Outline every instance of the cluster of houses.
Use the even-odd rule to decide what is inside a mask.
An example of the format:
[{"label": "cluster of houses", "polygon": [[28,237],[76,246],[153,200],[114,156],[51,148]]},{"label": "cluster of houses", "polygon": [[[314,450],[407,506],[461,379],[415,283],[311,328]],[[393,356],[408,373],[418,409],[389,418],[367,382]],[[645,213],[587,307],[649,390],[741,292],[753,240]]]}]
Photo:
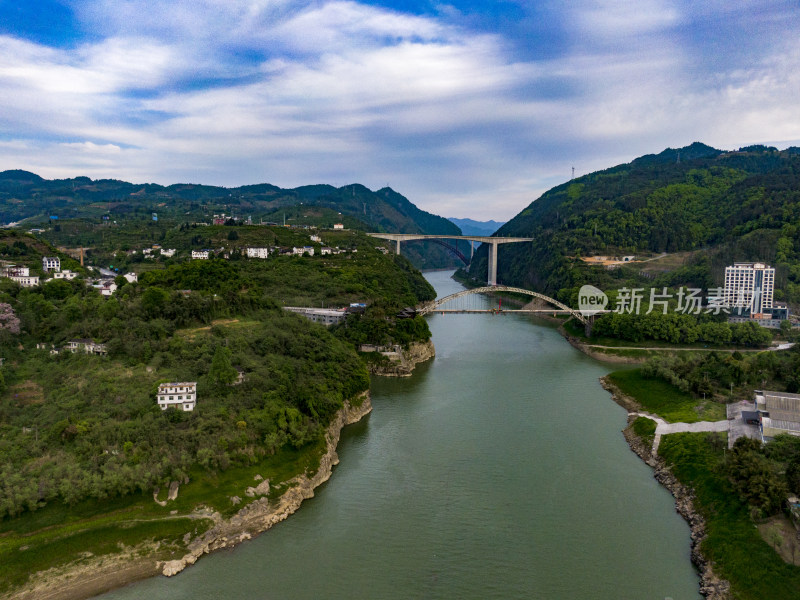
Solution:
[{"label": "cluster of houses", "polygon": [[49,350],[50,355],[57,355],[64,351],[68,351],[74,354],[80,352],[87,354],[102,356],[107,356],[107,351],[106,344],[95,342],[89,339],[74,339],[69,341],[62,347],[56,347],[54,344],[40,343],[35,344],[37,349]]},{"label": "cluster of houses", "polygon": [[[314,246],[290,247],[280,247],[273,246],[269,247],[245,247],[245,256],[249,258],[266,259],[271,255],[290,256],[314,256],[317,250]],[[218,250],[207,249],[199,250],[192,250],[191,257],[194,260],[207,260],[215,256],[221,256],[224,258],[230,258],[230,251],[226,249],[222,248]],[[318,249],[320,256],[343,254],[349,252],[357,252],[357,249],[348,250],[337,247],[331,247],[323,246]],[[311,236],[313,241],[317,236]]]},{"label": "cluster of houses", "polygon": [[[17,283],[22,287],[34,287],[40,285],[40,276],[30,274],[30,267],[10,264],[0,268],[0,276],[9,278]],[[62,279],[71,280],[77,277],[78,273],[66,269],[62,271],[59,257],[45,257],[42,258],[42,270],[51,275],[42,281],[44,282],[56,279]]]}]

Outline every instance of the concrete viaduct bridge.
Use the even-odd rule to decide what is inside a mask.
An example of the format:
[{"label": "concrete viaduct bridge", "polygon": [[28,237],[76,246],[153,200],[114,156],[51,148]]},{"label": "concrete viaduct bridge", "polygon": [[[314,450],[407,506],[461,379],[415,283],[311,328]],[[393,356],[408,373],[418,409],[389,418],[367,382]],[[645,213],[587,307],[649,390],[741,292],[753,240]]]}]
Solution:
[{"label": "concrete viaduct bridge", "polygon": [[[489,244],[489,261],[487,282],[489,286],[496,286],[497,274],[498,246],[504,243],[516,243],[533,241],[534,238],[509,237],[475,236],[439,235],[433,234],[403,234],[381,233],[367,233],[372,237],[396,242],[396,254],[400,254],[401,241],[416,240],[433,240],[439,243],[443,240],[459,240],[474,241]],[[460,258],[467,264],[466,258],[459,252]],[[452,249],[456,250],[447,244],[442,244]]]},{"label": "concrete viaduct bridge", "polygon": [[540,308],[532,309],[515,309],[507,312],[520,313],[527,313],[566,314],[570,315],[586,326],[590,326],[592,319],[579,311],[543,294],[525,289],[502,285],[489,286],[464,290],[458,292],[431,302],[418,309],[417,314],[422,315],[433,313],[496,313],[503,312],[499,309],[481,308],[472,308],[462,305],[458,301],[472,295],[499,292],[509,292],[533,297],[544,301],[556,307],[552,309],[544,309]]}]

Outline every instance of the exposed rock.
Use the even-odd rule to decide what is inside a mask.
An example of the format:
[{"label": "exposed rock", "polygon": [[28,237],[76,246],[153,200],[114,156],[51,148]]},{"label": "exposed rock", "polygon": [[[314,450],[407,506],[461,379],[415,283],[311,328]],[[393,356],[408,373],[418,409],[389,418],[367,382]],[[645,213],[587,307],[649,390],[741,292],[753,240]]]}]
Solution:
[{"label": "exposed rock", "polygon": [[154,490],[153,494],[153,498],[155,502],[159,505],[163,507],[167,505],[167,501],[162,501],[158,500],[158,496],[160,492],[160,487],[156,487]]},{"label": "exposed rock", "polygon": [[168,501],[176,500],[178,496],[179,485],[179,481],[171,481],[168,494]]},{"label": "exposed rock", "polygon": [[252,487],[248,487],[245,492],[248,497],[261,496],[267,495],[269,493],[270,485],[269,479],[261,481],[258,486]]},{"label": "exposed rock", "polygon": [[680,483],[663,460],[656,455],[652,455],[649,446],[633,432],[631,424],[636,417],[632,414],[629,418],[629,424],[623,433],[631,449],[635,453],[645,462],[654,469],[654,476],[657,481],[671,492],[675,499],[676,510],[687,522],[690,526],[691,536],[691,559],[701,574],[700,593],[710,600],[728,600],[732,598],[729,582],[717,576],[713,571],[713,564],[702,555],[701,545],[706,536],[706,526],[704,518],[694,507],[694,493],[692,489]]},{"label": "exposed rock", "polygon": [[256,474],[254,477],[254,480],[257,481],[261,481],[263,478],[260,474]]},{"label": "exposed rock", "polygon": [[[272,502],[264,495],[238,511],[234,516],[227,520],[222,519],[218,512],[210,516],[215,522],[214,526],[190,542],[187,548],[189,552],[179,560],[166,561],[161,565],[162,573],[167,576],[175,575],[187,566],[195,563],[198,558],[204,554],[220,548],[231,547],[264,531],[286,518],[298,509],[303,500],[314,496],[314,489],[329,479],[333,466],[338,463],[338,456],[336,452],[341,430],[346,425],[354,423],[370,412],[372,408],[368,392],[364,392],[359,398],[361,402],[357,407],[347,402],[330,424],[326,433],[327,450],[320,460],[319,467],[315,473],[300,475],[286,482],[287,490],[277,499]],[[247,488],[255,493],[266,494],[269,490],[269,480],[264,480],[256,488]]]},{"label": "exposed rock", "polygon": [[235,506],[241,503],[241,498],[238,496],[232,496],[230,499],[231,503]]},{"label": "exposed rock", "polygon": [[435,348],[432,341],[428,340],[427,342],[413,342],[398,356],[399,360],[390,361],[383,364],[369,364],[370,372],[377,375],[401,377],[407,377],[411,375],[416,365],[422,362],[426,361],[435,356]]}]

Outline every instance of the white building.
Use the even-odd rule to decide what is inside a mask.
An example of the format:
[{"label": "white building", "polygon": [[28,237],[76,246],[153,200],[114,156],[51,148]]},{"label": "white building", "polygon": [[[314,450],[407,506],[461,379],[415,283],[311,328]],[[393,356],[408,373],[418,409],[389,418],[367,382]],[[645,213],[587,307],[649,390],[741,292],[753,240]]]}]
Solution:
[{"label": "white building", "polygon": [[160,408],[164,410],[171,406],[184,411],[191,411],[195,408],[196,402],[196,382],[171,382],[159,384],[157,396],[157,402]]},{"label": "white building", "polygon": [[248,247],[246,250],[246,256],[249,258],[254,258],[265,259],[269,257],[270,252],[270,248],[266,247]]},{"label": "white building", "polygon": [[195,251],[197,250],[192,250],[192,256],[191,254],[192,259],[207,260],[209,259],[209,251],[207,250]]},{"label": "white building", "polygon": [[42,259],[43,269],[45,272],[53,270],[54,271],[60,271],[61,268],[60,263],[60,258],[56,257],[48,257],[44,256]]},{"label": "white building", "polygon": [[307,254],[310,256],[314,256],[314,247],[310,246],[306,246],[302,247],[293,247],[292,254],[297,255],[302,255]]},{"label": "white building", "polygon": [[29,268],[24,266],[9,265],[1,270],[2,276],[11,278],[14,277],[29,277],[30,275]]},{"label": "white building", "polygon": [[341,223],[335,223],[333,227],[334,230],[342,230],[344,229],[344,225]]},{"label": "white building", "polygon": [[175,255],[176,251],[177,250],[173,248],[169,249],[160,248],[160,254],[165,257],[168,258],[172,257]]},{"label": "white building", "polygon": [[313,234],[310,236],[310,240],[313,242],[321,243],[321,239],[319,235]]},{"label": "white building", "polygon": [[333,251],[333,249],[329,247],[321,247],[320,250],[320,255],[331,255]]},{"label": "white building", "polygon": [[66,270],[55,272],[54,275],[54,279],[63,279],[70,280],[75,279],[79,274],[70,270]]},{"label": "white building", "polygon": [[328,326],[343,321],[347,316],[345,309],[328,309],[318,308],[296,307],[284,307],[285,310],[297,313],[302,315],[314,322]]},{"label": "white building", "polygon": [[39,276],[11,276],[9,278],[17,283],[22,287],[34,287],[39,285]]},{"label": "white building", "polygon": [[733,266],[726,267],[725,274],[725,283],[723,295],[724,306],[735,309],[748,309],[751,316],[760,315],[773,307],[773,300],[775,269],[761,263],[734,263]]},{"label": "white building", "polygon": [[81,351],[87,354],[91,354],[103,356],[107,354],[107,349],[105,343],[97,343],[90,339],[73,339],[66,344],[66,348],[73,353]]},{"label": "white building", "polygon": [[122,276],[129,282],[127,283],[134,283],[138,281],[138,276],[136,273],[130,272],[126,273]]}]

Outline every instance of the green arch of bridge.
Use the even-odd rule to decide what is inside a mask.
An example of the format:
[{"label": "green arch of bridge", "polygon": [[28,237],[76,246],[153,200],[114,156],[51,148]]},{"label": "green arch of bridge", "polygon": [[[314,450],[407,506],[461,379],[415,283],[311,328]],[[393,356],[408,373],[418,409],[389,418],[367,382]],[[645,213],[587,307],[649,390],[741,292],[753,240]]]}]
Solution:
[{"label": "green arch of bridge", "polygon": [[522,294],[538,298],[543,300],[567,312],[582,323],[586,324],[587,320],[583,314],[550,297],[543,294],[526,289],[502,285],[495,285],[463,290],[432,302],[421,308],[418,313],[422,315],[427,314],[449,302],[468,295],[503,291]]}]

